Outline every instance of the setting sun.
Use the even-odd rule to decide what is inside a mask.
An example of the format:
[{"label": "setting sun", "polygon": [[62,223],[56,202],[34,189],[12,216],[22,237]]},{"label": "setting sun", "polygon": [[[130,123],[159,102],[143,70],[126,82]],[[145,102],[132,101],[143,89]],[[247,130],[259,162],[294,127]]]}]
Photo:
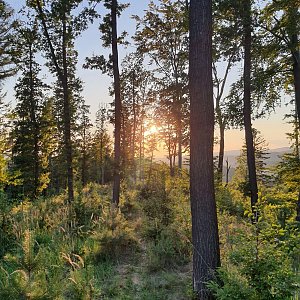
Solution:
[{"label": "setting sun", "polygon": [[158,133],[158,131],[159,131],[157,126],[155,125],[151,125],[145,132],[145,136],[146,136]]}]

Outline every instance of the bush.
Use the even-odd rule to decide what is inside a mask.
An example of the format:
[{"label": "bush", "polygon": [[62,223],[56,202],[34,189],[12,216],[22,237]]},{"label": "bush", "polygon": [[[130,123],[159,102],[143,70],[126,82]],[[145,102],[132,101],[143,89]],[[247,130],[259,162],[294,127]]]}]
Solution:
[{"label": "bush", "polygon": [[208,283],[208,286],[218,300],[239,300],[243,299],[248,300],[258,300],[256,291],[251,288],[247,279],[239,273],[236,267],[223,267],[218,270],[218,281],[212,281]]},{"label": "bush", "polygon": [[259,222],[255,225],[235,220],[233,216],[221,216],[221,241],[224,245],[221,250],[225,256],[223,260],[226,262],[226,268],[219,269],[219,277],[223,285],[218,282],[210,283],[210,287],[218,299],[245,299],[264,300],[275,299],[279,300],[290,299],[297,287],[297,279],[293,271],[290,253],[291,248],[288,241],[293,240],[283,229],[278,228],[278,224],[269,224],[266,219],[262,209],[261,212]]},{"label": "bush", "polygon": [[93,234],[93,239],[96,244],[94,248],[94,255],[97,260],[118,259],[124,257],[129,253],[137,252],[139,249],[139,242],[135,233],[134,228],[130,226],[131,224],[127,221],[119,210],[113,209],[103,212],[103,218],[99,219],[95,226]]},{"label": "bush", "polygon": [[155,241],[150,242],[147,250],[148,264],[148,270],[152,272],[164,269],[166,269],[178,266],[188,262],[190,258],[191,254],[191,247],[189,243],[178,234],[175,229],[170,227],[168,229],[167,227],[162,230],[160,234]]}]

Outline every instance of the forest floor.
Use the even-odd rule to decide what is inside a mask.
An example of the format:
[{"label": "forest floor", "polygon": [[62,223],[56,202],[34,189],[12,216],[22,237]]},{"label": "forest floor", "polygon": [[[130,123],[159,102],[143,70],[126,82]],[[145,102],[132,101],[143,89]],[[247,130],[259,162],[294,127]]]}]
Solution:
[{"label": "forest floor", "polygon": [[[139,186],[123,185],[119,208],[115,208],[111,204],[111,186],[89,185],[83,189],[77,188],[74,202],[69,204],[65,193],[47,198],[12,202],[0,195],[0,299],[61,300],[181,300],[194,299],[192,288],[192,264],[191,225],[188,177],[170,178],[163,169],[153,180]],[[268,191],[260,208],[260,219],[257,225],[251,224],[251,212],[247,199],[238,190],[221,187],[216,194],[218,209],[220,245],[222,266],[218,273],[223,283],[211,282],[210,287],[219,300],[239,299],[255,300],[282,299],[286,300],[299,299],[300,252],[298,224],[294,220],[294,207],[280,192]],[[291,199],[296,199],[297,195],[291,194]]]}]

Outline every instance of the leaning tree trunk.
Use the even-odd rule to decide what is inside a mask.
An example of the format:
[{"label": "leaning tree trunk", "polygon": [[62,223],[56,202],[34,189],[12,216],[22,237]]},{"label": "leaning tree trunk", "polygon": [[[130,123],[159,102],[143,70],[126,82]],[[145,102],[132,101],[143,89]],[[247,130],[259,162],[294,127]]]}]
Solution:
[{"label": "leaning tree trunk", "polygon": [[117,27],[117,7],[118,5],[117,0],[112,0],[111,10],[112,42],[112,55],[113,67],[114,83],[115,105],[115,126],[114,139],[115,137],[114,144],[114,174],[113,193],[113,197],[112,201],[115,205],[119,205],[120,189],[120,173],[121,151],[120,141],[121,137],[121,112],[122,108],[121,101],[120,82],[120,78],[118,62]]},{"label": "leaning tree trunk", "polygon": [[189,61],[190,69],[189,73],[190,87],[190,108],[191,112],[190,117],[191,134],[190,149],[190,182],[192,225],[193,255],[193,287],[199,299],[214,299],[206,284],[207,282],[215,278],[215,271],[220,265],[220,256],[216,207],[214,191],[213,148],[214,122],[213,88],[212,73],[212,0],[190,0],[190,52]]},{"label": "leaning tree trunk", "polygon": [[245,134],[247,153],[247,162],[249,177],[250,188],[251,198],[251,205],[254,216],[254,222],[257,218],[257,215],[255,207],[257,203],[258,199],[258,192],[256,172],[255,155],[251,117],[252,110],[251,107],[251,46],[252,42],[251,31],[251,4],[250,0],[244,0],[244,65],[244,74],[243,78],[244,82],[244,105],[243,109],[244,119]]}]

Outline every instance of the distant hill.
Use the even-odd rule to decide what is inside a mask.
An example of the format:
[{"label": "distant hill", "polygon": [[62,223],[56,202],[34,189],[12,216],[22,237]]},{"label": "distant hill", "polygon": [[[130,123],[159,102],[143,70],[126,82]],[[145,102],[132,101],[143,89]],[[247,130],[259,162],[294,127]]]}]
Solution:
[{"label": "distant hill", "polygon": [[[281,158],[283,154],[291,152],[291,149],[288,147],[281,147],[283,148],[270,149],[269,152],[269,157],[270,158],[266,159],[266,164],[267,166],[271,166],[275,165],[280,162]],[[231,180],[233,175],[234,175],[235,169],[237,165],[237,159],[240,154],[240,150],[234,150],[232,151],[226,151],[224,157],[224,163],[228,158],[228,160],[230,167],[229,176],[229,180]],[[226,167],[225,166],[224,171],[226,171]]]},{"label": "distant hill", "polygon": [[[285,153],[291,152],[290,148],[288,147],[281,147],[283,148],[270,149],[269,152],[269,159],[266,160],[268,166],[269,165],[273,165],[279,162],[280,161],[280,157]],[[224,158],[224,163],[228,157],[229,164],[231,167],[235,168],[237,164],[237,158],[240,154],[242,150],[232,150],[228,151],[225,151]],[[168,163],[168,160],[166,156],[159,156],[154,159],[157,161]],[[219,154],[216,152],[214,152],[214,155],[216,156]],[[188,157],[184,156],[183,160],[184,160]]]},{"label": "distant hill", "polygon": [[[287,153],[291,152],[291,151],[289,147],[281,147],[283,148],[270,149],[269,152],[269,157],[266,161],[266,162],[268,166],[273,165],[278,163],[281,159],[280,157],[285,153]],[[228,157],[229,165],[234,168],[235,168],[237,164],[237,157],[240,155],[241,151],[239,150],[233,150],[231,151],[225,151],[224,160],[225,162]],[[217,153],[214,154],[217,155]]]},{"label": "distant hill", "polygon": [[[279,163],[283,154],[291,152],[291,149],[288,147],[281,147],[283,148],[270,149],[269,152],[269,157],[266,161],[267,166],[271,166],[276,164]],[[230,166],[229,179],[230,181],[235,171],[235,169],[237,165],[237,159],[241,152],[241,150],[232,150],[228,151],[225,151],[224,158],[224,164],[227,158]],[[164,162],[168,164],[168,160],[165,155],[160,157],[156,157],[155,160],[158,161]],[[216,151],[214,154],[216,157],[218,154]],[[185,156],[186,157],[183,158],[184,162],[187,157]],[[225,171],[226,167],[224,167]]]}]

